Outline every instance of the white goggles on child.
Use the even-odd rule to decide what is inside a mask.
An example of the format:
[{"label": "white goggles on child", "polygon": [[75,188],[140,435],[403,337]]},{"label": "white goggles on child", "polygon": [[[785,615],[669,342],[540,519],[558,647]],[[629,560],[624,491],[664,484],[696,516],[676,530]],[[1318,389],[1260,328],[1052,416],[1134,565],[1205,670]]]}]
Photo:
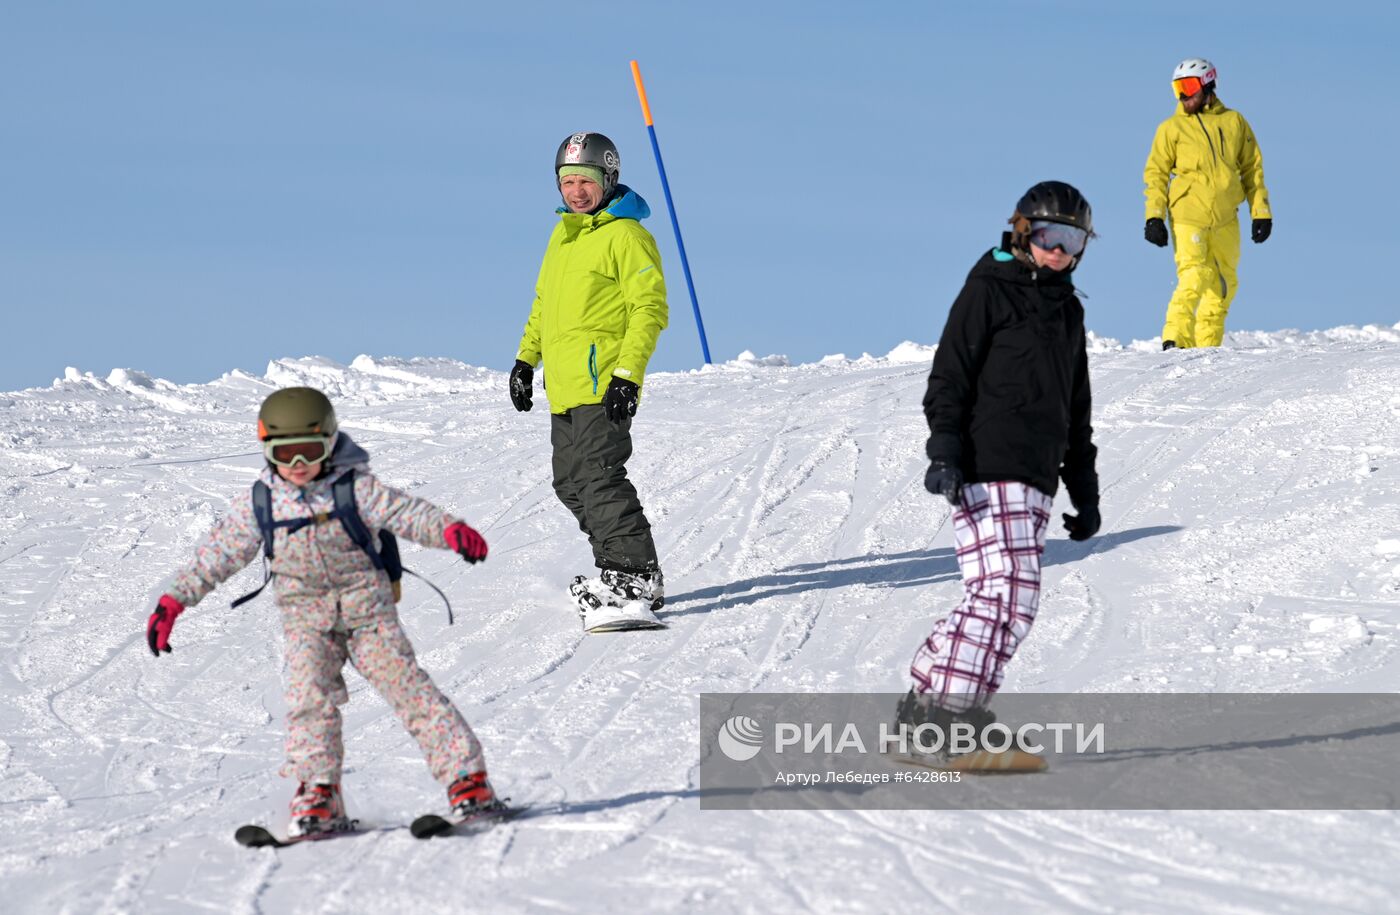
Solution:
[{"label": "white goggles on child", "polygon": [[309,465],[319,463],[327,459],[332,449],[331,439],[324,436],[305,436],[269,440],[263,444],[266,459],[275,465],[290,468],[299,463]]}]

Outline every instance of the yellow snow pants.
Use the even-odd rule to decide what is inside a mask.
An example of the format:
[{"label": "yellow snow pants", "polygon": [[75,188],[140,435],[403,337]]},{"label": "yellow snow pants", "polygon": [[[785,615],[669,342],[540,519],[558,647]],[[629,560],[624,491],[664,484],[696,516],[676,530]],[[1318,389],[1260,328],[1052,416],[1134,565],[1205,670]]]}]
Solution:
[{"label": "yellow snow pants", "polygon": [[1196,227],[1177,223],[1173,225],[1173,238],[1178,281],[1177,287],[1168,305],[1162,340],[1174,341],[1179,348],[1219,346],[1223,338],[1226,316],[1236,292],[1237,267],[1240,254],[1240,226],[1237,221],[1213,228]]}]

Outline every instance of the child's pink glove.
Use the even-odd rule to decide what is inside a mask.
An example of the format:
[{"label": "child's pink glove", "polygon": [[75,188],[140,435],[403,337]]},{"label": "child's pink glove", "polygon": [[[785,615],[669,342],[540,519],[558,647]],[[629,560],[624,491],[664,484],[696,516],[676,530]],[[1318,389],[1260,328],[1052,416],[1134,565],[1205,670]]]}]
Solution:
[{"label": "child's pink glove", "polygon": [[157,607],[148,620],[147,631],[148,646],[157,658],[161,651],[169,653],[172,649],[168,642],[176,618],[185,611],[184,605],[166,593],[160,597]]},{"label": "child's pink glove", "polygon": [[449,548],[461,555],[466,562],[473,564],[486,558],[488,551],[487,544],[481,534],[467,524],[459,521],[452,524],[445,529],[444,537]]}]

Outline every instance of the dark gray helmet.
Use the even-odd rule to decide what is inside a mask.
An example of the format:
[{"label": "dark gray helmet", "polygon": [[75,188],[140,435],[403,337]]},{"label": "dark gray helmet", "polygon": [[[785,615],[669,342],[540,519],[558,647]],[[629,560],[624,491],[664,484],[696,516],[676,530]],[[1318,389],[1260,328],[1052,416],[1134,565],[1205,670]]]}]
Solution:
[{"label": "dark gray helmet", "polygon": [[326,395],[318,390],[306,387],[293,387],[275,391],[264,400],[259,413],[258,436],[260,440],[318,435],[331,437],[336,434],[338,427],[333,407]]},{"label": "dark gray helmet", "polygon": [[1078,190],[1068,183],[1057,181],[1045,181],[1032,186],[1017,204],[1015,212],[1029,220],[1041,220],[1075,226],[1092,234],[1092,211],[1088,202]]},{"label": "dark gray helmet", "polygon": [[567,136],[560,145],[556,154],[554,169],[557,183],[560,168],[567,165],[591,166],[601,170],[604,177],[603,189],[605,200],[618,185],[620,169],[620,156],[614,143],[607,137],[599,133],[580,132]]}]

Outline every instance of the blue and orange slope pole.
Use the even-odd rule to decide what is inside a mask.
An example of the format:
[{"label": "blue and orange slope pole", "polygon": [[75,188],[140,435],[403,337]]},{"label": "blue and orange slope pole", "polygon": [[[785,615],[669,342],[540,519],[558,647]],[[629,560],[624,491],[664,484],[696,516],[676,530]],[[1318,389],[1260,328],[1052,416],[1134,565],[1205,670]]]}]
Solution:
[{"label": "blue and orange slope pole", "polygon": [[630,64],[645,122],[650,138],[679,252],[702,348],[705,363],[710,365],[711,359],[708,344],[692,277],[658,141],[638,62],[634,60]]}]

